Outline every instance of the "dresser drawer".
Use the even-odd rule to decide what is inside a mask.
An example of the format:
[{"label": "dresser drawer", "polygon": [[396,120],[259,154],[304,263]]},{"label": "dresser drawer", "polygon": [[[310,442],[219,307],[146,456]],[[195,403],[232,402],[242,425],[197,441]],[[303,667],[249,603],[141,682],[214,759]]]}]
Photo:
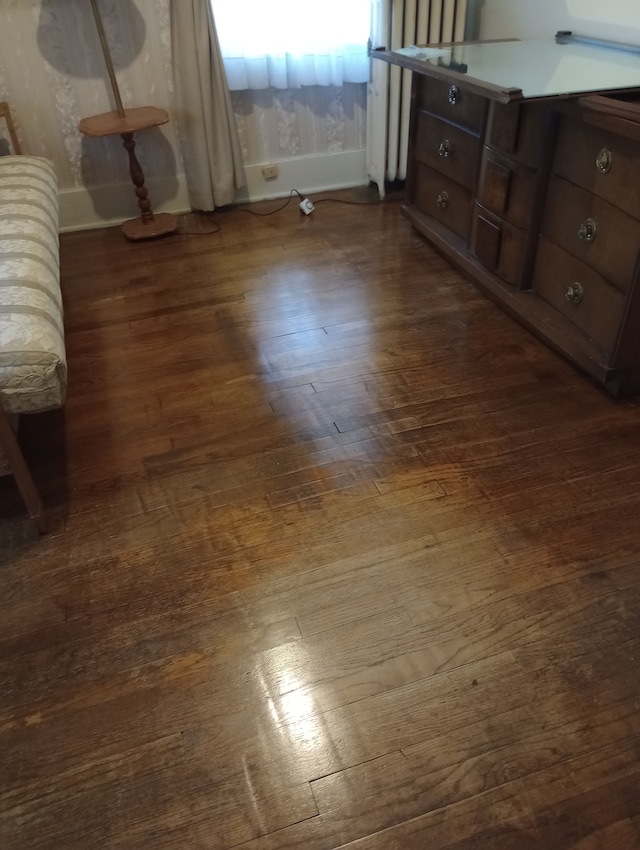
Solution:
[{"label": "dresser drawer", "polygon": [[542,228],[543,234],[567,251],[597,271],[624,292],[628,289],[635,270],[640,244],[640,223],[601,198],[561,178],[552,176],[549,183]]},{"label": "dresser drawer", "polygon": [[427,78],[416,74],[414,77],[416,81],[416,105],[418,109],[426,111],[473,132],[480,133],[483,127],[487,106],[487,100],[483,97],[446,81]]},{"label": "dresser drawer", "polygon": [[526,232],[500,219],[476,204],[473,214],[470,245],[473,254],[488,268],[510,285],[521,286],[524,269],[526,253]]},{"label": "dresser drawer", "polygon": [[553,167],[555,173],[582,187],[640,220],[640,146],[631,140],[612,133],[604,129],[574,120],[567,116],[562,116],[557,141]]},{"label": "dresser drawer", "polygon": [[413,202],[419,210],[437,220],[464,239],[468,240],[471,212],[471,192],[463,186],[438,172],[418,162],[415,169],[415,183],[413,193]]},{"label": "dresser drawer", "polygon": [[573,256],[545,238],[541,238],[533,278],[534,292],[552,305],[599,347],[605,354],[610,354],[614,349],[624,314],[626,298],[621,292],[609,284],[602,276]]},{"label": "dresser drawer", "polygon": [[477,200],[486,208],[518,227],[526,227],[530,217],[535,193],[537,172],[487,148],[483,151]]},{"label": "dresser drawer", "polygon": [[418,160],[470,189],[474,188],[480,147],[479,138],[465,130],[420,110],[416,119],[416,140],[414,154]]},{"label": "dresser drawer", "polygon": [[486,138],[489,146],[522,164],[536,169],[542,161],[550,123],[550,114],[546,108],[538,104],[522,104],[518,103],[504,104],[493,101],[489,109]]}]

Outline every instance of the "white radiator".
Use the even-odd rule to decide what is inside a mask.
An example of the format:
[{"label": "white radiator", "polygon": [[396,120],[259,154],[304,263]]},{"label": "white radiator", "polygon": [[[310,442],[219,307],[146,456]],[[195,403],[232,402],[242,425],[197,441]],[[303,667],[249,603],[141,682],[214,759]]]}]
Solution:
[{"label": "white radiator", "polygon": [[[406,179],[411,85],[412,72],[373,59],[367,106],[367,155],[369,179],[377,184],[381,199],[385,194],[385,183]],[[392,49],[414,45],[464,40],[467,21],[468,0],[373,0],[372,5],[372,47],[383,46]]]}]

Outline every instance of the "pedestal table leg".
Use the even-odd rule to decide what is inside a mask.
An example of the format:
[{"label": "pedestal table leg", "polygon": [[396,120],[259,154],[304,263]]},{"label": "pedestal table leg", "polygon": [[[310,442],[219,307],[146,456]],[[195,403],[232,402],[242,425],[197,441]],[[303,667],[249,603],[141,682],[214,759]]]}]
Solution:
[{"label": "pedestal table leg", "polygon": [[123,233],[129,239],[134,241],[148,238],[152,238],[175,232],[178,228],[176,217],[165,212],[154,216],[148,194],[143,170],[137,158],[135,151],[136,144],[132,132],[121,134],[122,141],[129,157],[130,176],[134,185],[140,211],[140,217],[125,222],[122,226]]}]

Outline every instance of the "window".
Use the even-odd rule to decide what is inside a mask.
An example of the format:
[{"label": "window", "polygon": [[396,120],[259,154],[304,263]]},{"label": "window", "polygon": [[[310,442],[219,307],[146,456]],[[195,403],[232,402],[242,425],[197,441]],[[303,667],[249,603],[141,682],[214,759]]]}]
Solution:
[{"label": "window", "polygon": [[369,29],[370,0],[211,0],[230,90],[298,87],[309,85],[341,85],[345,82],[366,82],[369,78],[369,60],[366,52]]}]

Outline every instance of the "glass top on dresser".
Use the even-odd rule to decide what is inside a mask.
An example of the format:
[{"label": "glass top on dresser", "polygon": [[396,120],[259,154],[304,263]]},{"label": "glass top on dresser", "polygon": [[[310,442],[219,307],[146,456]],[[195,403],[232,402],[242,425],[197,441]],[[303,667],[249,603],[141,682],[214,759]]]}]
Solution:
[{"label": "glass top on dresser", "polygon": [[430,75],[458,79],[476,88],[480,88],[489,96],[505,101],[581,95],[589,93],[640,89],[640,48],[584,38],[560,33],[556,38],[467,43],[423,47],[410,47],[389,51],[373,51],[372,55],[398,65]]}]

